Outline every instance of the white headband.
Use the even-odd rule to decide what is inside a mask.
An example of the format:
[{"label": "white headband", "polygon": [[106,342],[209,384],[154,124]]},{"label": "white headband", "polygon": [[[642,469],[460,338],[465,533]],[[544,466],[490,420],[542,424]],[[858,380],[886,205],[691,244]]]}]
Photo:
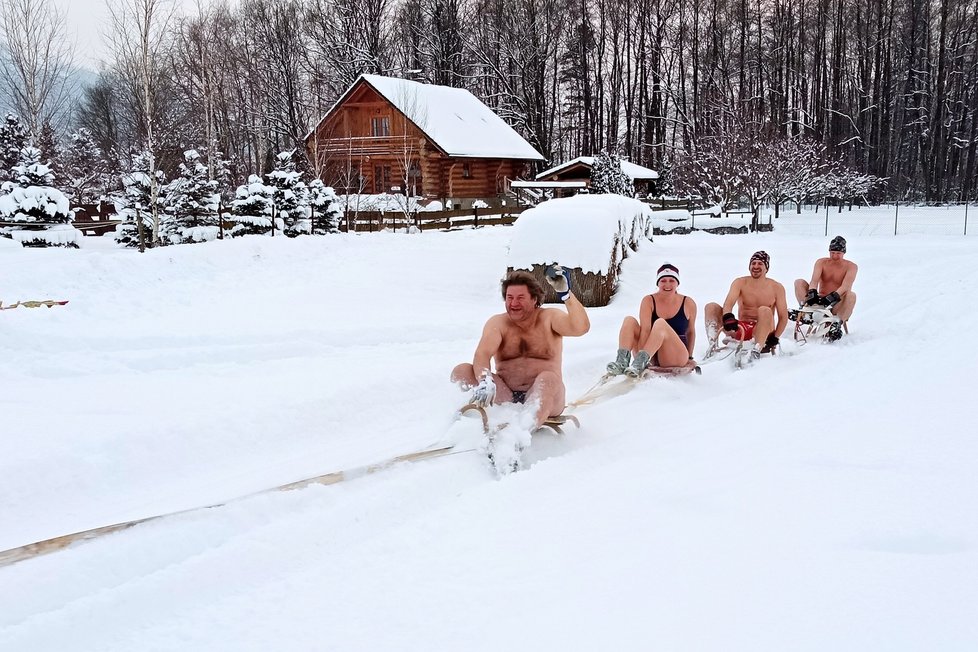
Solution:
[{"label": "white headband", "polygon": [[668,263],[665,265],[670,265],[669,267],[665,267],[659,271],[657,275],[656,284],[663,278],[670,277],[675,279],[678,285],[680,281],[678,271]]}]

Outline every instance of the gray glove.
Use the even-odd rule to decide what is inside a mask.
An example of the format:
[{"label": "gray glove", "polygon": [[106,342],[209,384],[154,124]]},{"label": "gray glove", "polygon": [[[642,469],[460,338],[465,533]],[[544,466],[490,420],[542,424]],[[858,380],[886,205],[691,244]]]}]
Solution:
[{"label": "gray glove", "polygon": [[472,403],[483,407],[487,407],[492,404],[496,392],[496,388],[491,374],[487,371],[484,374],[478,385],[474,389],[470,401]]},{"label": "gray glove", "polygon": [[559,265],[555,264],[547,267],[545,273],[545,277],[549,284],[553,287],[561,301],[566,301],[570,294],[571,290],[570,272]]}]

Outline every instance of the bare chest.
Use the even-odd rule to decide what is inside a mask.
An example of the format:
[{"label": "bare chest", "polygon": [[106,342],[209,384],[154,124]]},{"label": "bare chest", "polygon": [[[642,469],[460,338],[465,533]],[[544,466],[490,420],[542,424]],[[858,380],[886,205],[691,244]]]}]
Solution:
[{"label": "bare chest", "polygon": [[497,355],[500,360],[510,360],[520,358],[533,358],[545,360],[553,359],[558,353],[557,337],[549,332],[549,328],[544,328],[542,324],[528,332],[515,327],[510,327],[503,330],[502,337],[502,342]]}]

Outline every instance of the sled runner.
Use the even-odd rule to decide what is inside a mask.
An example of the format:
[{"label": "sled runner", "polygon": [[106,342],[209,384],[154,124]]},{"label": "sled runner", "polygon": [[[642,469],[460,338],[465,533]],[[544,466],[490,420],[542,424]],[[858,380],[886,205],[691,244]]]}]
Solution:
[{"label": "sled runner", "polygon": [[19,301],[8,306],[3,306],[1,301],[0,304],[0,310],[8,310],[20,307],[35,308],[43,306],[48,307],[66,305],[69,300],[31,300],[27,301]]}]

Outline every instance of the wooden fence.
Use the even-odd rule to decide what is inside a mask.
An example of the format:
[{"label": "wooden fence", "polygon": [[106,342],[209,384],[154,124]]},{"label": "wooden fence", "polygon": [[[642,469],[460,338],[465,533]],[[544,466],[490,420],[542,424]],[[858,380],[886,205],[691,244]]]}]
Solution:
[{"label": "wooden fence", "polygon": [[429,230],[512,224],[527,207],[512,206],[493,209],[464,209],[407,213],[396,211],[348,211],[341,220],[340,231],[371,232],[387,229],[403,229],[415,227],[422,231]]}]

